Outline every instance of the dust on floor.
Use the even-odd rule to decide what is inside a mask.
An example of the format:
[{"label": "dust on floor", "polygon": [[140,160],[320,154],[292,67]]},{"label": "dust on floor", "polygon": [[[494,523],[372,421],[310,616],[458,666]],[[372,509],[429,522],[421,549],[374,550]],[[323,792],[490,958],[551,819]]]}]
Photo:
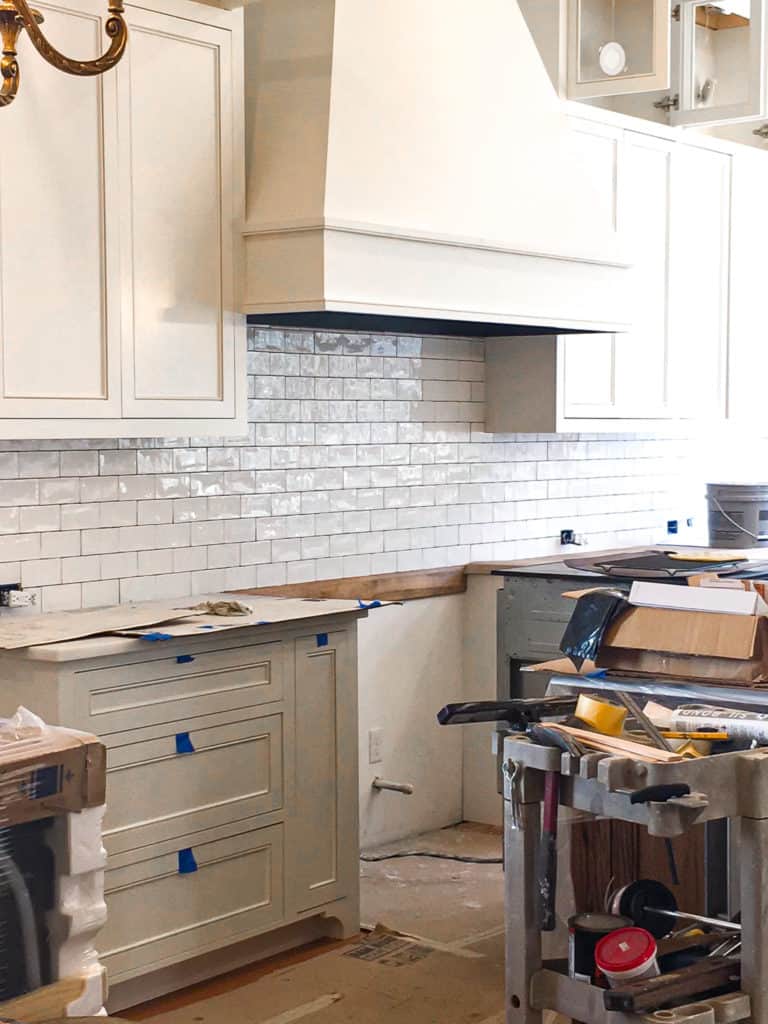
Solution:
[{"label": "dust on floor", "polygon": [[[503,1024],[504,980],[503,894],[501,866],[420,858],[406,858],[361,865],[362,921],[380,926],[375,931],[349,943],[338,944],[300,962],[276,963],[275,969],[256,980],[234,974],[229,988],[220,981],[195,989],[195,1000],[170,1000],[164,1013],[162,999],[155,1005],[158,1012],[149,1019],[160,1024],[346,1024],[470,1024]],[[476,826],[460,826],[399,843],[376,852],[418,848],[479,857],[500,857],[501,839],[498,831]]]}]

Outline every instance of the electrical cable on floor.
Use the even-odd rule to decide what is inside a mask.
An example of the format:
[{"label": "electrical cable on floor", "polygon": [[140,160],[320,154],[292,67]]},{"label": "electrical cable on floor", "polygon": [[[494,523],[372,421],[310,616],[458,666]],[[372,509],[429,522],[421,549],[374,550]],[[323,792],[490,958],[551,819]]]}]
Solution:
[{"label": "electrical cable on floor", "polygon": [[503,864],[503,857],[477,857],[431,851],[413,850],[415,851],[403,851],[387,854],[360,854],[360,860],[367,863],[374,863],[393,859],[409,857],[423,857],[453,861],[471,864]]}]

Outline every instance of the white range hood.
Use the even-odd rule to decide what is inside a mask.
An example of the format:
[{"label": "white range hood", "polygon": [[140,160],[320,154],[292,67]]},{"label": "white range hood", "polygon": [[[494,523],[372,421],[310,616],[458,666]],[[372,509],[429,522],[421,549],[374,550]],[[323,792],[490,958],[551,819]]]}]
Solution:
[{"label": "white range hood", "polygon": [[247,193],[245,311],[261,321],[354,327],[386,324],[472,327],[475,334],[579,332],[625,330],[626,265],[615,226],[574,138],[516,0],[253,0],[246,9]]}]

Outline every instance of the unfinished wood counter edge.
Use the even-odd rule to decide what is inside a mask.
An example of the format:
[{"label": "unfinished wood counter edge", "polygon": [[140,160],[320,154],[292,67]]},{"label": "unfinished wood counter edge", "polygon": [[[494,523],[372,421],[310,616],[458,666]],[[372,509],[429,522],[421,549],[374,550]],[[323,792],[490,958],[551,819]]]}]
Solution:
[{"label": "unfinished wood counter edge", "polygon": [[368,576],[330,579],[235,591],[240,594],[261,596],[325,598],[394,601],[404,601],[463,593],[466,589],[466,566],[460,565],[444,568],[390,573]]}]

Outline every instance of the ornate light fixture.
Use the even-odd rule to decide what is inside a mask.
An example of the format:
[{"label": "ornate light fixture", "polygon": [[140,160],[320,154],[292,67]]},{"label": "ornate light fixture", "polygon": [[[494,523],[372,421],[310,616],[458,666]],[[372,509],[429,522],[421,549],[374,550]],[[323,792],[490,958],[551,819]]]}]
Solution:
[{"label": "ornate light fixture", "polygon": [[16,46],[21,30],[26,29],[32,43],[43,58],[59,70],[73,75],[90,76],[102,74],[116,65],[125,51],[128,32],[123,16],[123,0],[108,0],[109,17],[106,22],[105,31],[111,42],[105,53],[96,59],[83,61],[68,58],[53,47],[45,37],[39,27],[44,20],[40,12],[30,7],[26,0],[0,0],[0,39],[2,43],[2,56],[0,60],[0,107],[9,105],[14,99],[19,89],[20,77]]}]

